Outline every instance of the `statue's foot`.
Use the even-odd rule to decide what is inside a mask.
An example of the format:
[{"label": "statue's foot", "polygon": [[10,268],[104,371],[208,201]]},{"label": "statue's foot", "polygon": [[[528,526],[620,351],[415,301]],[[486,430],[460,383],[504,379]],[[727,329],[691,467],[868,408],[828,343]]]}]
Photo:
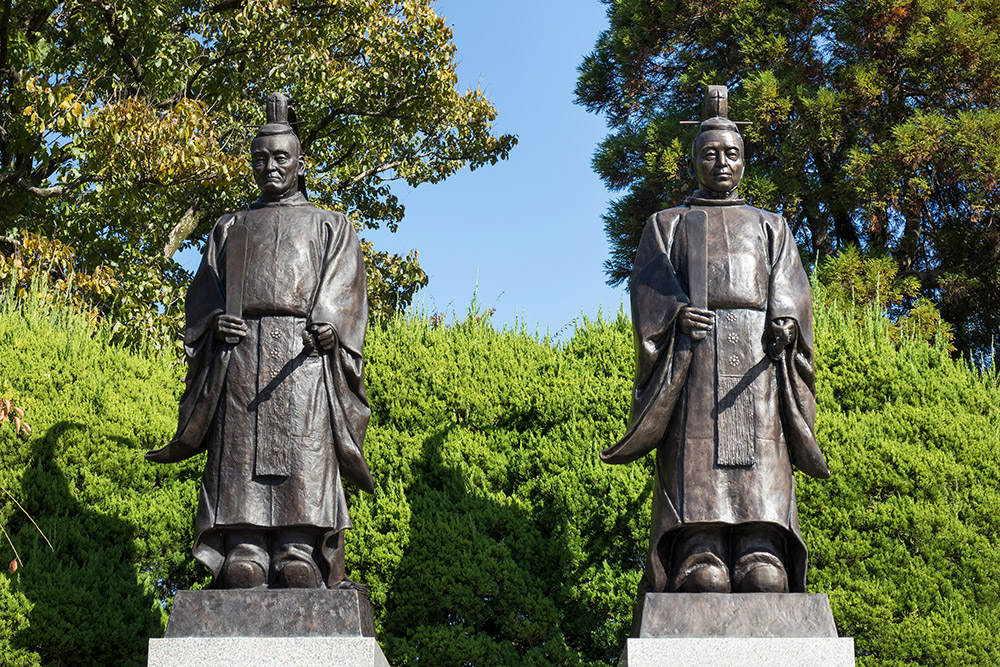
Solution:
[{"label": "statue's foot", "polygon": [[226,565],[223,576],[223,586],[228,589],[246,589],[262,587],[266,584],[265,571],[259,564],[253,561],[241,560],[231,562]]},{"label": "statue's foot", "polygon": [[674,590],[680,592],[703,593],[727,593],[731,591],[729,572],[722,560],[712,553],[704,552],[689,557],[682,563],[675,581]]},{"label": "statue's foot", "polygon": [[284,586],[290,588],[320,588],[323,584],[317,567],[311,563],[301,560],[291,560],[281,568],[279,578]]},{"label": "statue's foot", "polygon": [[765,592],[788,592],[788,581],[786,571],[780,560],[772,554],[764,552],[746,554],[738,560],[734,569],[735,590],[742,593]]}]

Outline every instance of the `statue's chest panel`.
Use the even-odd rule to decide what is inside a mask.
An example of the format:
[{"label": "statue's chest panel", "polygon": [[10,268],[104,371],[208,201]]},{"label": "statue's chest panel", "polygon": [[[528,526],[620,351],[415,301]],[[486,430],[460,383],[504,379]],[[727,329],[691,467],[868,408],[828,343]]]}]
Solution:
[{"label": "statue's chest panel", "polygon": [[297,215],[295,211],[284,208],[265,208],[249,212],[243,220],[248,229],[246,277],[244,287],[244,310],[249,315],[285,314],[302,316],[308,314],[320,271],[315,228],[308,216]]},{"label": "statue's chest panel", "polygon": [[[705,229],[706,243],[708,308],[713,310],[744,308],[764,310],[767,302],[770,271],[770,261],[766,233],[759,217],[748,211],[748,207],[705,207],[707,218]],[[682,286],[689,290],[687,269],[688,245],[686,230],[682,221],[678,230],[678,242],[674,245],[672,261],[674,265],[682,267]]]}]

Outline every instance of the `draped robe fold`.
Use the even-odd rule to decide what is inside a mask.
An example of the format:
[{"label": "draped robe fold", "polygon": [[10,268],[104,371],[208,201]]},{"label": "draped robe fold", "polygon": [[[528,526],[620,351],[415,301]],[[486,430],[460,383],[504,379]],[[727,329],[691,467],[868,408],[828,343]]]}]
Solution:
[{"label": "draped robe fold", "polygon": [[[330,567],[338,532],[351,526],[342,485],[342,476],[370,493],[375,488],[361,447],[370,416],[365,388],[362,350],[367,321],[366,275],[360,246],[351,223],[341,214],[316,208],[299,194],[285,201],[265,204],[221,217],[210,234],[204,257],[187,294],[185,348],[189,365],[176,435],[166,447],[146,454],[151,461],[175,462],[208,450],[199,498],[194,555],[218,576],[225,558],[221,529],[229,527],[252,528],[309,527],[323,534],[319,551]],[[214,339],[213,322],[225,309],[227,235],[234,223],[247,226],[248,234],[243,316],[249,333],[235,346]],[[338,341],[330,351],[316,351],[304,335],[312,325],[331,324]]]},{"label": "draped robe fold", "polygon": [[[667,591],[671,574],[672,542],[677,530],[685,525],[763,523],[781,526],[788,538],[787,567],[790,591],[804,591],[807,554],[797,520],[792,464],[815,477],[830,475],[814,436],[815,402],[812,305],[809,282],[787,223],[778,215],[736,202],[696,200],[691,204],[658,212],[647,221],[636,258],[630,289],[636,352],[636,371],[630,425],[623,438],[600,454],[605,463],[629,463],[656,449],[656,471],[653,491],[651,535],[643,587],[651,592]],[[708,309],[715,311],[715,327],[705,340],[695,343],[678,329],[677,316],[690,302],[687,234],[683,215],[693,208],[707,212]],[[796,338],[775,360],[767,354],[769,322],[787,317],[796,321]]]}]

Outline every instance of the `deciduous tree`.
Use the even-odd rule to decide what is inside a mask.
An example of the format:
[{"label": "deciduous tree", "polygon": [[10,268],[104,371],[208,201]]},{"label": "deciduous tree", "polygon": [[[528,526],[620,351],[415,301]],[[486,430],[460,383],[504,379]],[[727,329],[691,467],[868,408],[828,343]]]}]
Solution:
[{"label": "deciduous tree", "polygon": [[[159,1],[145,0],[5,0],[0,7],[0,200],[3,210],[1,230],[30,229],[71,243],[81,261],[111,265],[124,283],[143,279],[149,266],[162,275],[178,248],[199,243],[220,212],[245,205],[254,198],[247,156],[249,139],[263,119],[262,103],[271,90],[287,91],[297,106],[311,195],[319,204],[348,212],[360,230],[386,226],[395,231],[403,216],[403,206],[388,185],[398,179],[412,186],[442,180],[465,166],[475,168],[504,158],[517,139],[491,133],[495,110],[480,90],[457,92],[452,32],[427,0],[333,0],[311,3],[283,0]],[[404,258],[367,247],[372,281],[394,283],[390,291],[403,305],[426,280],[414,253]]]}]

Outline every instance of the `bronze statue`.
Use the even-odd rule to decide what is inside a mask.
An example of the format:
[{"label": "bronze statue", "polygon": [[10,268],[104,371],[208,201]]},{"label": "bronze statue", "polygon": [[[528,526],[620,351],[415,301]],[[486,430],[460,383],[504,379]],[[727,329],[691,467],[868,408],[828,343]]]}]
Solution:
[{"label": "bronze statue", "polygon": [[344,577],[344,530],[351,526],[343,488],[345,478],[368,492],[375,490],[362,447],[370,413],[365,392],[363,346],[367,322],[366,274],[362,253],[353,226],[345,215],[316,208],[305,196],[304,158],[287,97],[274,93],[267,101],[267,121],[251,144],[253,174],[262,196],[247,210],[221,216],[210,234],[202,261],[187,294],[185,346],[188,370],[176,435],[166,447],[146,454],[149,460],[164,463],[176,462],[208,450],[200,493],[193,554],[214,573],[213,587],[238,588],[280,587],[309,588],[354,586]]},{"label": "bronze statue", "polygon": [[815,401],[811,289],[788,224],[780,215],[749,206],[735,193],[744,171],[744,144],[736,123],[728,119],[726,87],[710,86],[691,157],[700,189],[681,206],[658,212],[647,221],[636,257],[630,290],[637,360],[630,426],[622,440],[600,453],[605,462],[623,465],[656,449],[650,544],[640,594],[666,592],[804,592],[807,553],[798,524],[792,465],[817,478],[831,474],[814,435]]}]

